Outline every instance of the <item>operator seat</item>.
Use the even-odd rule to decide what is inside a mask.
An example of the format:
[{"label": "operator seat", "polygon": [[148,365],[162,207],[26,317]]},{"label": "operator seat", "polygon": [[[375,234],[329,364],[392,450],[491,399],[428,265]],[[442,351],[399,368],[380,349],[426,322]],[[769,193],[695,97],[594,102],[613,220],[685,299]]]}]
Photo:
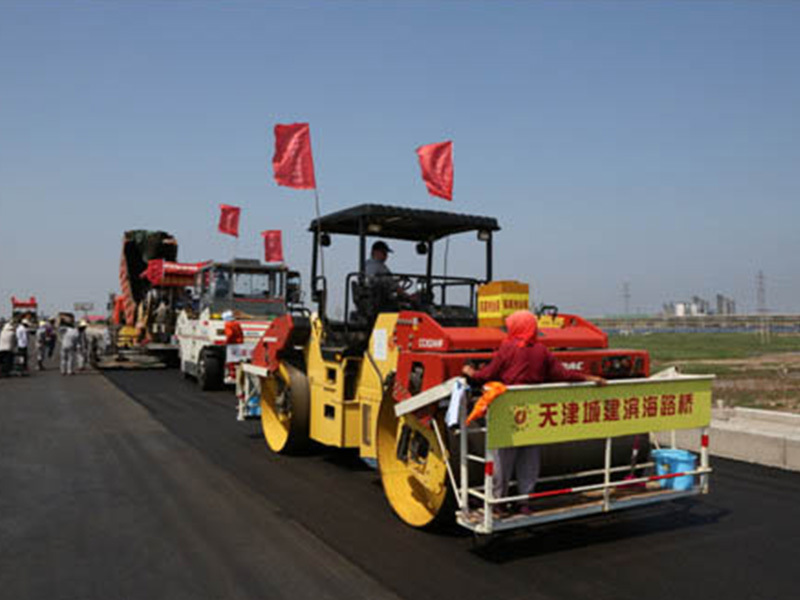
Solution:
[{"label": "operator seat", "polygon": [[353,280],[351,284],[351,291],[355,309],[350,316],[350,322],[364,329],[370,329],[378,315],[383,312],[396,312],[400,309],[394,286],[394,279],[390,277],[377,277],[368,279]]}]

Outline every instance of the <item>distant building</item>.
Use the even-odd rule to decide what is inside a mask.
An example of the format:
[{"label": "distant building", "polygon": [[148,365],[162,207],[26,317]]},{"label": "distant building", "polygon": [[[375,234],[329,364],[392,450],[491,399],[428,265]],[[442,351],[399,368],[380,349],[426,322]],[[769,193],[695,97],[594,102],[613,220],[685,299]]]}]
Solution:
[{"label": "distant building", "polygon": [[723,315],[732,315],[736,314],[736,302],[731,298],[729,298],[721,294],[717,294],[716,297],[716,314]]},{"label": "distant building", "polygon": [[674,301],[663,304],[663,312],[665,316],[682,317],[691,317],[711,315],[729,315],[736,314],[736,304],[734,300],[721,294],[716,294],[716,309],[713,310],[710,302],[698,296],[693,296],[690,301]]}]

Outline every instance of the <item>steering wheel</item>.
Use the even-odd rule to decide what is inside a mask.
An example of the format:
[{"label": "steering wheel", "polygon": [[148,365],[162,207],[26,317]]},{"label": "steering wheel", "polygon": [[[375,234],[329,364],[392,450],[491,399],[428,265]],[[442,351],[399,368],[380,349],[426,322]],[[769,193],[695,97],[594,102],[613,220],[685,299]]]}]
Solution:
[{"label": "steering wheel", "polygon": [[397,286],[400,291],[405,292],[412,288],[414,285],[414,280],[407,276],[399,276],[397,279]]}]

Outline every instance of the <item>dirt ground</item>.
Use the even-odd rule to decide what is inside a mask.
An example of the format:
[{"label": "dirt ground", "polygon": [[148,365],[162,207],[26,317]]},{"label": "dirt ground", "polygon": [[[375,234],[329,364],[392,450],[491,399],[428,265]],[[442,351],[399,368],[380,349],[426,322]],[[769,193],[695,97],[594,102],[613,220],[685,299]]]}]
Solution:
[{"label": "dirt ground", "polygon": [[776,353],[751,358],[680,361],[675,363],[682,371],[690,373],[714,373],[718,376],[714,383],[714,399],[723,401],[726,406],[742,406],[777,410],[800,413],[800,353]]}]

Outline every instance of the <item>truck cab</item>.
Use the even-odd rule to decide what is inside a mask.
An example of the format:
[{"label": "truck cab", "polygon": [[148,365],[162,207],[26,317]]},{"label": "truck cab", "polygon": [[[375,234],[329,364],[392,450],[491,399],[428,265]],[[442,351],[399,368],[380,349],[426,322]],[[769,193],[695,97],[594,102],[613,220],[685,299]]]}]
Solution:
[{"label": "truck cab", "polygon": [[238,258],[228,263],[211,262],[200,268],[195,276],[194,285],[187,289],[176,324],[176,335],[179,345],[180,367],[184,375],[195,377],[203,390],[216,389],[235,382],[236,365],[250,358],[253,348],[275,317],[286,314],[287,301],[299,302],[300,284],[299,274],[291,271],[283,264],[262,264],[259,260]]}]

